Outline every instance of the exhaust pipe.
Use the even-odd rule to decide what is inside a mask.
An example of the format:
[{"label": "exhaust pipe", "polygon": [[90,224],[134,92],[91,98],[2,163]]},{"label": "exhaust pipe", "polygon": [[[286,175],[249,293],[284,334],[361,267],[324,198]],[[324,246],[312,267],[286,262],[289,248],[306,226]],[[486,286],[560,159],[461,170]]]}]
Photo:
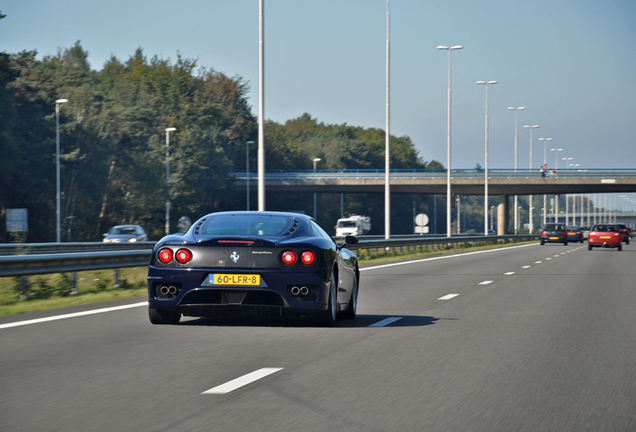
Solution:
[{"label": "exhaust pipe", "polygon": [[168,294],[171,295],[176,295],[177,291],[176,287],[174,286],[170,286],[168,289]]},{"label": "exhaust pipe", "polygon": [[290,289],[291,294],[296,296],[297,295],[300,293],[300,288],[296,286],[295,286]]},{"label": "exhaust pipe", "polygon": [[159,290],[162,295],[164,295],[164,296],[169,294],[169,289],[168,287],[164,285],[165,286],[161,286],[160,290]]},{"label": "exhaust pipe", "polygon": [[300,288],[300,294],[304,296],[308,294],[309,294],[309,290],[308,287],[304,286]]}]

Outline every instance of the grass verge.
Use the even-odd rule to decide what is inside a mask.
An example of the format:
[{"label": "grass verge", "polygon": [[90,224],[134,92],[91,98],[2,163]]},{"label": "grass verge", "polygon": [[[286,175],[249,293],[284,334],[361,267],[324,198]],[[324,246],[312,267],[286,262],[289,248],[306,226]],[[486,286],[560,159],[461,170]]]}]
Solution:
[{"label": "grass verge", "polygon": [[[146,296],[147,292],[147,267],[134,267],[120,270],[118,287],[114,287],[114,270],[89,271],[77,273],[77,294],[74,294],[71,274],[48,274],[28,277],[25,284],[21,286],[19,278],[0,278],[0,316],[5,316],[52,309]],[[419,249],[400,253],[398,248],[388,251],[381,249],[360,250],[359,255],[360,268],[383,263],[405,261],[428,257],[505,247],[512,245],[511,241],[502,243],[482,245],[467,244],[449,244],[437,250]],[[534,243],[530,242],[516,242],[515,245]]]}]

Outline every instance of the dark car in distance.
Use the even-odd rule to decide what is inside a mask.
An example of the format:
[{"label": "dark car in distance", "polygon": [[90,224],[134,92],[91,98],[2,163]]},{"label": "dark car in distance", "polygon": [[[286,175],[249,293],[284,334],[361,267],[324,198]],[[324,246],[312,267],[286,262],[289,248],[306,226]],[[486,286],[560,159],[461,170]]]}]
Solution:
[{"label": "dark car in distance", "polygon": [[567,235],[569,243],[570,242],[579,242],[583,243],[584,239],[582,229],[577,225],[566,225]]},{"label": "dark car in distance", "polygon": [[629,244],[629,240],[631,236],[629,228],[624,224],[622,223],[615,223],[616,227],[618,228],[621,235],[621,239],[625,244]]},{"label": "dark car in distance", "polygon": [[561,243],[567,246],[568,242],[568,237],[566,228],[565,224],[559,223],[546,223],[540,233],[540,241],[541,245],[552,242]]},{"label": "dark car in distance", "polygon": [[337,317],[355,319],[357,305],[359,273],[357,256],[344,246],[357,243],[357,237],[346,235],[344,243],[336,243],[323,227],[309,215],[281,212],[234,211],[213,213],[202,217],[183,235],[169,235],[157,242],[151,256],[148,275],[149,317],[152,324],[178,324],[181,316],[213,317],[229,313],[249,313],[258,317],[291,315],[304,318],[311,323],[322,326],[332,326]]},{"label": "dark car in distance", "polygon": [[148,236],[144,229],[138,225],[118,225],[111,228],[104,236],[103,243],[116,243],[135,242],[148,241]]}]

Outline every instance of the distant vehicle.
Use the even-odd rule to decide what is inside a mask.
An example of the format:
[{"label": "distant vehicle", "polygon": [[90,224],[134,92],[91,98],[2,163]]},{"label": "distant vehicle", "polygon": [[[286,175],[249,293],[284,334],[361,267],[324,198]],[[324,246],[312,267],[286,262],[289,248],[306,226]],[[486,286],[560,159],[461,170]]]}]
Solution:
[{"label": "distant vehicle", "polygon": [[631,236],[629,228],[624,224],[622,223],[617,223],[615,224],[621,234],[621,238],[622,240],[625,244],[629,244],[629,240]]},{"label": "distant vehicle", "polygon": [[595,247],[618,248],[619,252],[622,250],[621,239],[621,233],[615,224],[595,224],[590,231],[588,239],[588,250],[591,250]]},{"label": "distant vehicle", "polygon": [[119,225],[111,228],[108,233],[104,233],[103,243],[116,243],[129,242],[148,241],[148,236],[142,227],[138,225]]},{"label": "distant vehicle", "polygon": [[581,229],[582,235],[584,240],[587,240],[589,235],[590,227],[586,226],[585,227],[581,227]]},{"label": "distant vehicle", "polygon": [[371,228],[371,220],[369,216],[355,215],[345,218],[338,219],[335,229],[336,229],[335,237],[340,237],[348,235],[359,236],[367,234]]},{"label": "distant vehicle", "polygon": [[568,239],[568,241],[575,242],[579,242],[583,243],[583,236],[581,228],[577,225],[567,225],[566,227]]},{"label": "distant vehicle", "polygon": [[568,242],[568,238],[567,231],[564,224],[560,223],[548,223],[544,225],[540,234],[540,242],[542,246],[547,242],[553,242],[562,243],[567,246]]},{"label": "distant vehicle", "polygon": [[259,316],[298,316],[318,326],[333,326],[337,316],[350,319],[355,318],[357,306],[359,273],[357,257],[345,245],[357,243],[357,237],[347,236],[344,242],[336,243],[323,227],[307,215],[283,212],[234,211],[213,213],[202,217],[183,235],[169,235],[157,242],[151,255],[148,276],[149,319],[152,324],[178,324],[181,316],[214,317],[224,313],[241,313]]}]

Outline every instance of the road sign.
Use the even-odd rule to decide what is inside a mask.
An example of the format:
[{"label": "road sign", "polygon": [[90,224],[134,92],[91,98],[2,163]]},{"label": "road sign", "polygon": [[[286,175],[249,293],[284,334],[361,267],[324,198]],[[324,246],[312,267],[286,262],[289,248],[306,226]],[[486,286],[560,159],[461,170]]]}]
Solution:
[{"label": "road sign", "polygon": [[428,224],[429,220],[428,216],[422,212],[415,217],[415,222],[417,226],[425,226]]}]

